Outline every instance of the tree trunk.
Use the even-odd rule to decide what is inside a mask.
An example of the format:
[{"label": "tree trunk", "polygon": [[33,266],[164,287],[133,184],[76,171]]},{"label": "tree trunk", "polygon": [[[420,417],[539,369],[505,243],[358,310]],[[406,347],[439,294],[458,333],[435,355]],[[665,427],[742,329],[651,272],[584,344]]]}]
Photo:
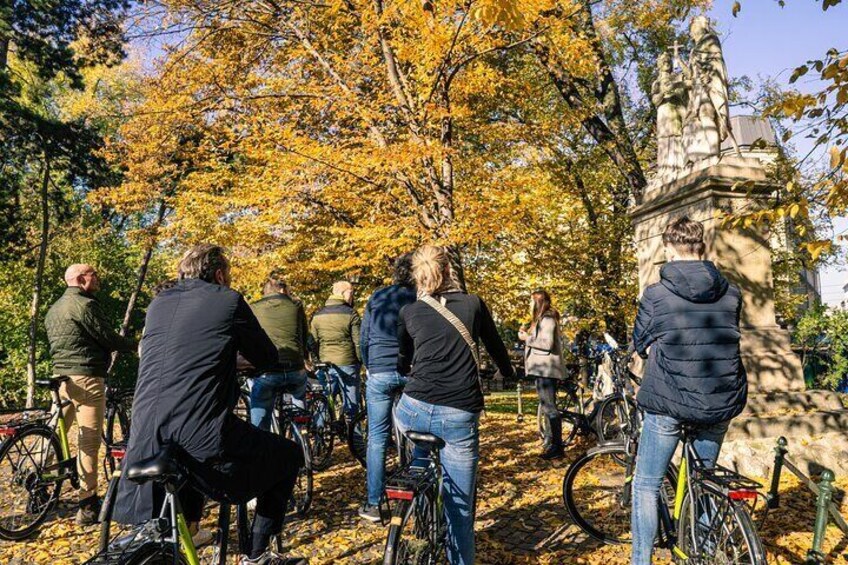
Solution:
[{"label": "tree trunk", "polygon": [[9,45],[9,39],[4,37],[0,37],[0,72],[5,71],[7,66]]},{"label": "tree trunk", "polygon": [[[155,241],[151,240],[144,253],[137,275],[136,284],[129,298],[121,326],[119,332],[121,336],[126,336],[129,328],[134,310],[139,296],[146,279],[155,246]],[[162,223],[168,207],[163,199],[160,203],[153,229],[154,235]],[[115,366],[118,355],[118,352],[113,352],[108,374],[110,375]]]},{"label": "tree trunk", "polygon": [[42,295],[44,270],[49,240],[49,213],[48,190],[50,175],[50,157],[45,153],[44,160],[43,175],[40,192],[41,214],[41,241],[39,249],[30,313],[30,318],[28,342],[27,379],[27,395],[26,406],[31,409],[34,405],[35,397],[37,338],[37,332]]}]

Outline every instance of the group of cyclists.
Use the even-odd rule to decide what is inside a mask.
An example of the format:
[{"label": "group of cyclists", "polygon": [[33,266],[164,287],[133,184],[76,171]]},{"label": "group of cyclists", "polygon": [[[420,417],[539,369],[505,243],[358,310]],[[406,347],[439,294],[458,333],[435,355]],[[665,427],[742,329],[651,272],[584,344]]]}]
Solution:
[{"label": "group of cyclists", "polygon": [[[161,287],[148,308],[140,346],[140,361],[124,468],[153,465],[162,449],[177,449],[192,477],[192,487],[180,491],[180,500],[192,533],[202,540],[204,533],[198,526],[206,497],[240,505],[256,499],[250,548],[240,563],[270,565],[290,562],[270,548],[270,539],[281,534],[284,517],[304,455],[293,441],[268,431],[275,398],[284,392],[303,407],[311,362],[319,361],[329,369],[318,373],[325,387],[340,390],[345,413],[352,417],[359,409],[360,370],[365,366],[368,421],[367,496],[358,513],[365,521],[380,522],[385,485],[385,457],[393,426],[402,434],[431,434],[443,442],[440,453],[447,561],[453,565],[475,563],[474,527],[480,415],[485,403],[480,381],[478,343],[483,345],[502,376],[512,378],[515,370],[485,301],[461,289],[446,248],[427,244],[394,260],[393,284],[377,290],[368,300],[361,319],[354,306],[354,288],[348,281],[337,282],[324,306],[308,322],[302,304],[291,296],[284,279],[273,273],[266,281],[261,299],[251,304],[231,288],[230,263],[222,247],[203,243],[188,250],[179,263],[177,280]],[[650,564],[656,526],[657,494],[685,422],[700,425],[695,445],[708,463],[714,463],[728,422],[744,408],[747,388],[739,353],[740,294],[704,256],[703,226],[684,217],[669,224],[663,236],[668,262],[662,269],[660,282],[645,289],[633,334],[635,351],[648,361],[637,402],[646,411],[637,460],[633,502],[634,564]],[[110,330],[93,294],[100,288],[96,271],[88,265],[74,265],[67,270],[68,291],[51,309],[46,320],[55,374],[69,376],[61,391],[75,410],[80,433],[79,466],[83,484],[77,522],[91,524],[97,517],[97,447],[90,436],[99,434],[102,411],[102,386],[112,351],[134,349],[136,344]],[[539,398],[548,421],[543,460],[563,456],[562,425],[556,403],[557,382],[563,379],[561,323],[547,291],[534,291],[532,322],[518,334],[525,343],[525,372],[536,379]],[[156,483],[121,482],[113,520],[131,525],[150,520],[158,512],[165,494]],[[239,395],[238,369],[251,369],[250,424],[233,414]]]}]

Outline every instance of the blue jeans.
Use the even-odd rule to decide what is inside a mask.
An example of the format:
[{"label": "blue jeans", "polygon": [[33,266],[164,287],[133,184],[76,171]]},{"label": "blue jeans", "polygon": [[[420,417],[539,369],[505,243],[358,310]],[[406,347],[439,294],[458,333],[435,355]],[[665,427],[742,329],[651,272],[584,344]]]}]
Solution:
[{"label": "blue jeans", "polygon": [[367,503],[372,506],[378,505],[381,499],[384,487],[385,473],[385,454],[391,428],[393,399],[405,386],[407,379],[397,372],[386,372],[382,373],[369,373],[366,386],[366,399],[368,418],[368,436],[366,461],[367,467]]},{"label": "blue jeans", "polygon": [[[643,428],[638,448],[635,477],[633,484],[633,504],[631,516],[631,526],[633,538],[631,561],[631,565],[650,565],[654,541],[657,534],[659,517],[658,512],[659,494],[667,469],[682,435],[682,422],[669,416],[645,413],[643,421]],[[695,451],[708,467],[714,466],[730,422],[724,422],[700,428],[696,434],[694,444]]]},{"label": "blue jeans", "polygon": [[274,401],[277,395],[284,393],[291,394],[294,404],[301,408],[305,408],[305,397],[307,377],[307,372],[303,369],[280,372],[271,372],[265,373],[256,378],[252,379],[250,394],[250,409],[251,423],[255,426],[266,431],[270,430]]},{"label": "blue jeans", "polygon": [[[401,432],[414,431],[431,433],[444,440],[446,444],[440,455],[443,484],[442,495],[444,504],[448,538],[447,558],[450,565],[472,565],[475,560],[475,548],[474,531],[476,475],[479,458],[479,414],[448,407],[430,404],[416,400],[404,394],[395,409],[396,424]],[[423,449],[416,447],[416,456],[424,456]]]},{"label": "blue jeans", "polygon": [[331,365],[327,371],[318,371],[316,377],[329,397],[336,393],[341,393],[343,401],[343,408],[348,419],[352,419],[357,413],[359,409],[359,390],[360,384],[359,373],[360,365],[355,365],[337,366]]}]

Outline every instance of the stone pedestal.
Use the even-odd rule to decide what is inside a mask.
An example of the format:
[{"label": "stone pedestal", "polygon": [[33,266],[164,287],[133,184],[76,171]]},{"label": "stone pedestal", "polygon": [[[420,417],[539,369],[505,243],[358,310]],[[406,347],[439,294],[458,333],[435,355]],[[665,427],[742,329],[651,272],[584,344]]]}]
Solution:
[{"label": "stone pedestal", "polygon": [[769,233],[762,227],[722,229],[716,215],[723,213],[754,209],[767,203],[775,187],[768,183],[764,165],[758,158],[725,156],[704,161],[671,180],[656,179],[646,192],[642,203],[632,210],[639,266],[640,291],[659,280],[659,270],[664,262],[661,234],[669,222],[684,215],[703,224],[705,229],[706,256],[741,290],[744,302],[741,321],[743,354],[752,393],[779,391],[803,391],[805,387],[800,359],[791,351],[788,332],[777,325],[775,317]]},{"label": "stone pedestal", "polygon": [[[838,396],[832,393],[806,394],[801,361],[791,350],[788,332],[777,325],[775,318],[770,241],[768,230],[761,226],[722,228],[717,216],[726,212],[754,211],[768,204],[776,188],[768,182],[764,159],[725,155],[700,162],[672,178],[655,178],[647,189],[642,202],[631,211],[638,255],[640,291],[659,280],[659,272],[665,260],[662,249],[661,235],[669,221],[685,216],[702,223],[705,229],[706,257],[714,262],[726,277],[741,290],[743,297],[741,352],[748,373],[750,397],[747,411],[735,421],[729,432],[725,463],[733,464],[744,472],[756,473],[771,456],[772,441],[781,435],[787,436],[796,448],[826,434],[837,432],[845,449],[845,469],[839,464],[837,469],[848,471],[848,443],[843,432],[848,429],[848,414],[843,410]],[[765,451],[752,458],[750,451],[754,443]],[[815,454],[809,454],[809,461],[813,461]]]}]

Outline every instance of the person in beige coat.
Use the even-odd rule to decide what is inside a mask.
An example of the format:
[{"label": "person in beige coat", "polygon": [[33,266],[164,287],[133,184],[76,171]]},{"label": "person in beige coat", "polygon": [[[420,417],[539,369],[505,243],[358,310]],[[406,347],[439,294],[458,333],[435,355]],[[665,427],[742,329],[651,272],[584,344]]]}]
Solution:
[{"label": "person in beige coat", "polygon": [[545,448],[540,457],[545,460],[561,458],[564,454],[561,416],[556,405],[556,393],[558,381],[564,378],[562,359],[562,342],[560,328],[560,314],[552,307],[550,295],[547,291],[540,289],[532,293],[533,306],[532,321],[529,331],[519,331],[519,338],[525,342],[525,371],[528,376],[535,377],[537,391],[542,409],[549,421],[549,437],[545,438]]}]

